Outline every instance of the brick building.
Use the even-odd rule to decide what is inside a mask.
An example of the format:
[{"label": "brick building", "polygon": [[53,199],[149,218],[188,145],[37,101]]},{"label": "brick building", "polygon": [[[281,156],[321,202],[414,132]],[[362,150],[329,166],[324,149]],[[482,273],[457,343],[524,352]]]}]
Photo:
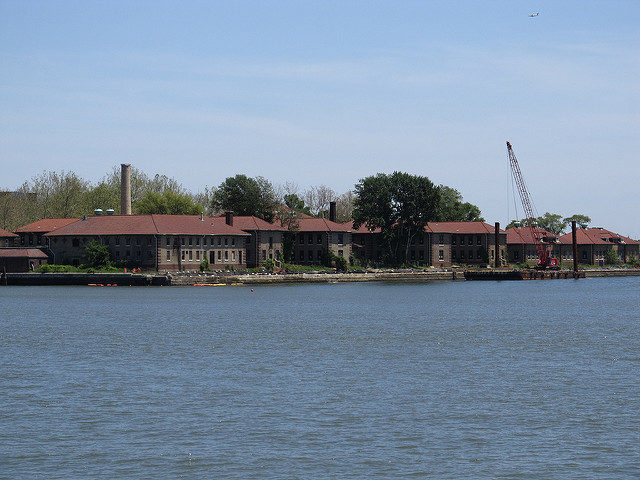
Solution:
[{"label": "brick building", "polygon": [[46,264],[48,260],[48,256],[39,249],[31,248],[0,248],[0,272],[19,273],[32,271],[42,265]]},{"label": "brick building", "polygon": [[507,233],[503,230],[499,230],[499,238],[498,253],[496,253],[494,237],[494,227],[484,222],[429,222],[426,228],[430,235],[428,258],[431,266],[450,266],[454,264],[471,264],[480,265],[495,264],[495,254],[500,254],[501,263],[506,263],[507,251]]},{"label": "brick building", "polygon": [[40,248],[48,246],[44,236],[44,235],[57,229],[79,221],[81,218],[45,218],[20,227],[13,231],[19,236],[19,245],[26,247],[33,247]]},{"label": "brick building", "polygon": [[13,246],[19,241],[19,237],[15,234],[0,228],[0,248]]},{"label": "brick building", "polygon": [[[536,266],[539,259],[534,236],[530,228],[524,227],[513,227],[507,230],[507,241],[508,259],[509,263],[528,263]],[[560,261],[561,249],[561,245],[558,236],[539,227],[535,227],[534,229],[540,239],[542,244],[552,256]]]},{"label": "brick building", "polygon": [[[622,264],[629,261],[632,256],[639,257],[639,242],[630,238],[623,236],[600,227],[593,227],[591,228],[581,228],[576,231],[576,237],[579,263],[595,265],[605,265],[606,261],[605,258],[608,250],[614,250]],[[573,262],[572,233],[568,233],[558,238],[561,244],[561,262],[566,263]]]},{"label": "brick building", "polygon": [[246,263],[248,267],[256,267],[260,266],[268,259],[273,259],[277,266],[282,261],[283,251],[283,236],[286,229],[274,223],[270,223],[260,218],[253,216],[235,216],[230,213],[223,213],[216,218],[223,218],[226,223],[238,228],[251,235],[245,240],[246,254]]},{"label": "brick building", "polygon": [[297,221],[297,229],[295,233],[294,254],[293,263],[300,264],[321,264],[328,254],[332,254],[338,256],[348,259],[352,252],[351,229],[344,225],[324,218],[317,218],[306,215],[300,215]]},{"label": "brick building", "polygon": [[117,264],[157,271],[197,270],[201,262],[207,257],[211,268],[217,269],[246,267],[246,254],[245,241],[250,235],[239,228],[226,224],[223,218],[186,215],[116,215],[112,216],[90,216],[44,235],[56,263],[79,265],[85,262],[85,247],[92,239],[108,247],[112,258]]}]

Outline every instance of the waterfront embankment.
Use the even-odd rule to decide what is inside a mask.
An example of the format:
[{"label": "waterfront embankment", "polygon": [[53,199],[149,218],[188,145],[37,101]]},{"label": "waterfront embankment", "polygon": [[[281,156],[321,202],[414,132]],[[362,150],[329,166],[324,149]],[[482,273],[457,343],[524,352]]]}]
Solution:
[{"label": "waterfront embankment", "polygon": [[[310,283],[394,282],[399,283],[446,281],[568,279],[575,277],[571,270],[552,271],[476,269],[472,270],[422,270],[402,269],[396,270],[354,272],[316,272],[271,274],[267,273],[238,273],[225,271],[200,273],[188,272],[156,274],[104,273],[8,273],[0,279],[0,285],[20,285],[24,286],[67,285],[123,286],[189,286],[198,285],[209,286],[239,284],[256,285]],[[640,276],[640,269],[604,269],[580,270],[577,278]]]}]

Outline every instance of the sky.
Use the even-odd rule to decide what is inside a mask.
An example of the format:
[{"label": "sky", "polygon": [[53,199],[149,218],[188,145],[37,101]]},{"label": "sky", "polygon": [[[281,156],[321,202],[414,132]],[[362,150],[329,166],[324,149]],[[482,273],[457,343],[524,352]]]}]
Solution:
[{"label": "sky", "polygon": [[45,1],[0,1],[0,189],[12,189],[45,170],[70,170],[94,182],[121,163],[129,163],[149,174],[166,174],[196,192],[238,173],[263,176],[275,183],[294,182],[302,189],[322,183],[341,193],[351,189],[360,178],[380,172],[406,171],[458,189],[466,200],[478,205],[487,221],[505,223],[516,217],[505,143],[511,141],[538,213],[588,214],[596,225],[636,238],[640,238],[640,28],[640,1],[575,1],[297,1]]}]

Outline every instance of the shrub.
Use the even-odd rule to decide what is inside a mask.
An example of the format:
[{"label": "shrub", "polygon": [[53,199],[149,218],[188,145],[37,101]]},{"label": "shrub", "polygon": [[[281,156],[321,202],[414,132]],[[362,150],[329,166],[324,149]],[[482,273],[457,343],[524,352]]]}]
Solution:
[{"label": "shrub", "polygon": [[611,248],[606,251],[605,256],[605,264],[610,265],[618,265],[620,262],[620,260],[617,253],[614,249]]},{"label": "shrub", "polygon": [[630,255],[628,258],[627,262],[630,266],[635,267],[639,267],[640,265],[640,261],[637,256],[633,255]]},{"label": "shrub", "polygon": [[273,271],[275,267],[275,263],[273,259],[269,258],[262,262],[263,263],[263,267],[268,271]]},{"label": "shrub", "polygon": [[336,269],[339,271],[343,271],[341,272],[347,271],[347,261],[344,257],[340,256],[333,256],[333,260],[335,263]]},{"label": "shrub", "polygon": [[85,247],[85,256],[87,260],[87,267],[100,269],[101,268],[107,268],[111,266],[111,262],[110,253],[108,247],[99,243],[95,240],[91,240]]},{"label": "shrub", "polygon": [[199,268],[201,272],[208,271],[209,271],[210,267],[210,265],[207,257],[205,253],[205,255],[203,260],[200,264]]}]

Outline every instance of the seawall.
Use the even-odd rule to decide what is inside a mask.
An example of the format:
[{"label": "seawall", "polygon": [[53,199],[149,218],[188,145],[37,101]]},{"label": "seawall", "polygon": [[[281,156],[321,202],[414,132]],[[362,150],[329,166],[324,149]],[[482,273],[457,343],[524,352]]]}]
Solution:
[{"label": "seawall", "polygon": [[171,281],[167,275],[145,275],[125,273],[8,273],[0,278],[0,285],[21,285],[36,286],[59,285],[90,285],[90,284],[102,286],[136,286],[169,285]]}]

